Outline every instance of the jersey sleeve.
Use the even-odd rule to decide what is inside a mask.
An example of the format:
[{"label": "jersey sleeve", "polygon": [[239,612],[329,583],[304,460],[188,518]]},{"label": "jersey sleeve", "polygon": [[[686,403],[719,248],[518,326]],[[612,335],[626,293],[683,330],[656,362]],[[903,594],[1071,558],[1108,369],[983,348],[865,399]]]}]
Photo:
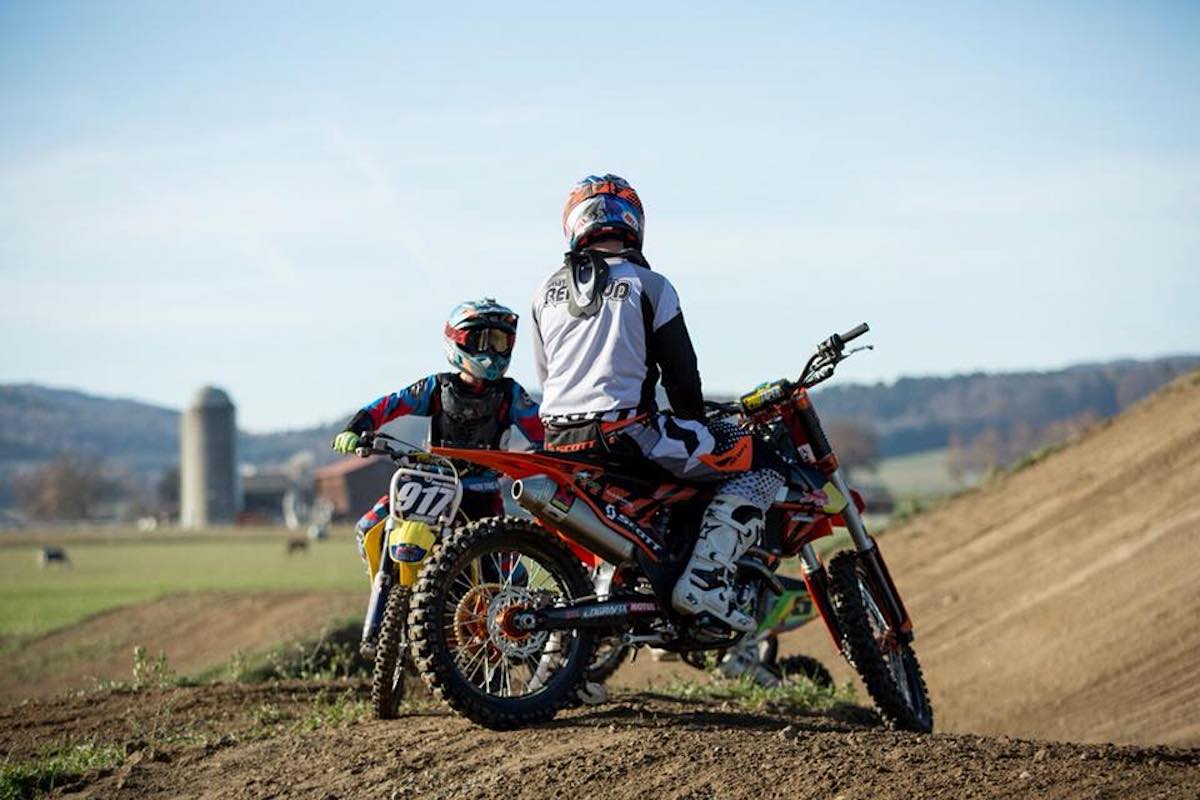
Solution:
[{"label": "jersey sleeve", "polygon": [[533,328],[532,341],[534,352],[534,360],[535,372],[540,385],[544,385],[548,375],[548,368],[544,342],[542,335],[539,316],[541,310],[540,297],[543,290],[539,290],[539,294],[533,302],[530,316]]},{"label": "jersey sleeve", "polygon": [[643,276],[643,285],[654,313],[651,323],[651,330],[656,332],[682,314],[681,306],[678,294],[668,279],[660,274],[647,270]]},{"label": "jersey sleeve", "polygon": [[388,422],[401,416],[431,416],[433,401],[437,388],[436,376],[430,375],[399,391],[388,394],[363,407],[351,421],[347,428],[357,433],[378,429]]},{"label": "jersey sleeve", "polygon": [[660,369],[664,389],[674,414],[682,418],[703,419],[703,395],[696,355],[685,322],[677,292],[667,278],[660,274],[648,272],[642,279],[649,307],[645,311],[648,321],[648,356]]},{"label": "jersey sleeve", "polygon": [[517,427],[525,438],[536,448],[542,448],[544,441],[544,432],[543,425],[539,416],[539,406],[519,383],[512,381],[512,394],[509,405],[509,419],[505,421],[508,425]]}]

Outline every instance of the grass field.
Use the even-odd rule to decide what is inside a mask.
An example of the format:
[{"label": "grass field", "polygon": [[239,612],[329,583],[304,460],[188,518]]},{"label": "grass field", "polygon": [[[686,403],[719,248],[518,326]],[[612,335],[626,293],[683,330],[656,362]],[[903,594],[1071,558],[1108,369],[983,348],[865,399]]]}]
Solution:
[{"label": "grass field", "polygon": [[347,535],[309,544],[308,551],[289,556],[285,552],[285,538],[280,532],[228,532],[188,536],[162,534],[101,536],[92,531],[52,537],[55,543],[65,543],[73,566],[43,569],[37,564],[38,540],[52,540],[48,533],[32,537],[22,535],[21,542],[0,542],[0,639],[28,637],[69,625],[102,610],[176,593],[197,591],[366,590],[366,580],[352,541]]},{"label": "grass field", "polygon": [[929,499],[949,495],[967,487],[951,476],[947,466],[947,449],[938,449],[888,458],[881,460],[873,473],[866,473],[865,477],[886,487],[897,500],[912,499]]}]

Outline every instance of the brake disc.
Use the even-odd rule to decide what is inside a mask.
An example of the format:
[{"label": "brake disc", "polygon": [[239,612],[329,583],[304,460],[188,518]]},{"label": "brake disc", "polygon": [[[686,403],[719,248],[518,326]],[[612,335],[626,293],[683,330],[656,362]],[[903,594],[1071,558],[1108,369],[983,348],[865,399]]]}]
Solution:
[{"label": "brake disc", "polygon": [[535,632],[518,630],[513,623],[515,616],[520,613],[529,611],[535,608],[533,595],[529,590],[517,587],[510,587],[497,593],[492,600],[488,610],[487,625],[490,640],[493,646],[507,657],[520,658],[528,658],[541,652],[549,635],[549,631],[539,631]]}]

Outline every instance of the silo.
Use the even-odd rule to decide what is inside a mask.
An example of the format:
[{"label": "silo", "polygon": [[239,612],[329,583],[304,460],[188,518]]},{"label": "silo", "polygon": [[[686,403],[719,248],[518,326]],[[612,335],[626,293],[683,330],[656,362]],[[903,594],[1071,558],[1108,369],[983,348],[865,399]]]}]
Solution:
[{"label": "silo", "polygon": [[182,416],[180,477],[181,483],[181,526],[194,528],[233,522],[238,500],[236,462],[236,435],[235,408],[228,395],[218,388],[207,386],[198,390]]}]

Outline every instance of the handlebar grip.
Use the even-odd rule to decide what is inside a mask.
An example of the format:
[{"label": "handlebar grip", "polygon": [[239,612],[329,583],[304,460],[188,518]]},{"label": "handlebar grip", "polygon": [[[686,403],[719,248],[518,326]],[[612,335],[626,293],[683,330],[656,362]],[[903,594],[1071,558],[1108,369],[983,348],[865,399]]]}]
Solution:
[{"label": "handlebar grip", "polygon": [[864,322],[844,333],[839,336],[844,344],[868,332],[869,328],[868,324]]}]

